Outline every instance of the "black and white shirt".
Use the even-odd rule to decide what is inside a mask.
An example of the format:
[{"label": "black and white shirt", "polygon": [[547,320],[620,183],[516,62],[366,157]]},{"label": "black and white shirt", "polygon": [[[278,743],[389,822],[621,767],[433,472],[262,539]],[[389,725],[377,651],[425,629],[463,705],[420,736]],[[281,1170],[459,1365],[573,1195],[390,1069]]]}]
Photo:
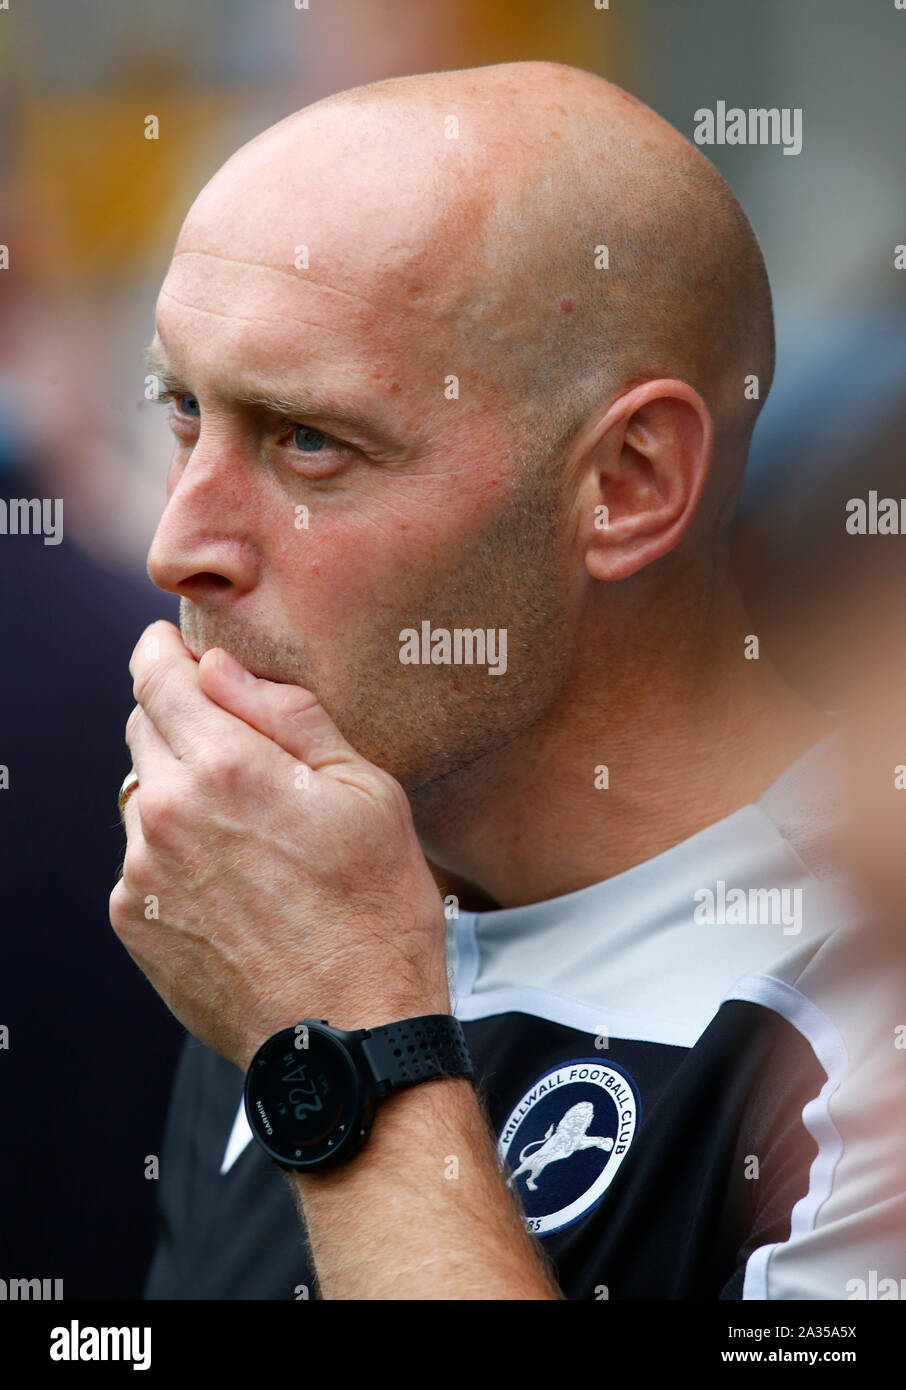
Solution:
[{"label": "black and white shirt", "polygon": [[[569,1299],[842,1299],[878,1296],[879,1281],[906,1279],[906,972],[903,952],[884,945],[835,874],[837,799],[831,771],[832,734],[794,763],[759,799],[643,864],[581,891],[524,907],[458,915],[448,923],[453,1010],[463,1025],[511,1184],[519,1194],[529,1228],[546,1247]],[[144,1294],[151,1299],[290,1299],[315,1295],[316,1284],[287,1180],[251,1138],[241,1107],[242,1073],[189,1037],[177,1073],[161,1164],[159,1242]]]}]

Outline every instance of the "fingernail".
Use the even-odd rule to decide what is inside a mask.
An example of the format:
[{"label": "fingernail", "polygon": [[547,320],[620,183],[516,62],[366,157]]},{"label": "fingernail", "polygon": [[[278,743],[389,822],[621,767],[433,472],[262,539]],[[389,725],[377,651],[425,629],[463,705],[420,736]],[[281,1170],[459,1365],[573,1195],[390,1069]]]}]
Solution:
[{"label": "fingernail", "polygon": [[227,678],[238,683],[246,683],[254,681],[255,677],[234,658],[228,653],[221,649],[218,653],[216,658],[218,667]]}]

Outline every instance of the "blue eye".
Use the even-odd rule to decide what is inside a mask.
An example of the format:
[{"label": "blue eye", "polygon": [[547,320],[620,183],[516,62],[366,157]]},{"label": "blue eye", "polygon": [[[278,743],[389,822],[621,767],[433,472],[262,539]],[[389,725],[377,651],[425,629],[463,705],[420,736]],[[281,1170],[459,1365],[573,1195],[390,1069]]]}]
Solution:
[{"label": "blue eye", "polygon": [[305,426],[296,426],[293,435],[293,445],[302,452],[318,452],[325,448],[328,437],[321,431]]},{"label": "blue eye", "polygon": [[189,393],[181,393],[177,399],[177,406],[179,413],[190,417],[200,414],[200,408],[197,399]]}]

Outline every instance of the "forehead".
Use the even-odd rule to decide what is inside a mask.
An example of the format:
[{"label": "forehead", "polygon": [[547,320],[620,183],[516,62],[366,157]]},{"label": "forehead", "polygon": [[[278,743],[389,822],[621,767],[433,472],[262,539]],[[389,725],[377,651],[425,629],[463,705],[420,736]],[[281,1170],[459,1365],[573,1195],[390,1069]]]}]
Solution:
[{"label": "forehead", "polygon": [[242,363],[260,370],[301,356],[333,361],[401,362],[449,353],[477,293],[480,268],[470,251],[483,214],[476,198],[451,194],[441,138],[436,149],[424,141],[418,160],[401,160],[398,140],[356,139],[313,123],[311,129],[253,142],[225,165],[197,198],[181,231],[158,303],[158,330],[170,355],[182,348],[217,360],[227,369]]}]

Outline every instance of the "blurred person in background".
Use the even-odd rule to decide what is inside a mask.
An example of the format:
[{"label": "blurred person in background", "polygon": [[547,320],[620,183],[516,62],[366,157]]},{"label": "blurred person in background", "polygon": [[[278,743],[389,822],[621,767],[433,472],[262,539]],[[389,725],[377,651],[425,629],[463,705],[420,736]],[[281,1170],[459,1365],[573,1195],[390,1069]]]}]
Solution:
[{"label": "blurred person in background", "polygon": [[[65,1298],[136,1298],[152,1244],[156,1169],[165,1107],[182,1031],[104,927],[109,886],[122,859],[122,834],[110,788],[129,760],[119,727],[131,704],[124,666],[137,626],[171,610],[162,596],[96,564],[65,532],[65,514],[73,490],[63,487],[60,543],[45,544],[44,534],[0,535],[0,760],[8,769],[8,786],[0,792],[0,1019],[9,1030],[8,1049],[0,1053],[0,1110],[4,1117],[0,1147],[0,1247],[5,1275],[61,1279]],[[59,497],[12,421],[8,394],[0,444],[0,501]]]}]

